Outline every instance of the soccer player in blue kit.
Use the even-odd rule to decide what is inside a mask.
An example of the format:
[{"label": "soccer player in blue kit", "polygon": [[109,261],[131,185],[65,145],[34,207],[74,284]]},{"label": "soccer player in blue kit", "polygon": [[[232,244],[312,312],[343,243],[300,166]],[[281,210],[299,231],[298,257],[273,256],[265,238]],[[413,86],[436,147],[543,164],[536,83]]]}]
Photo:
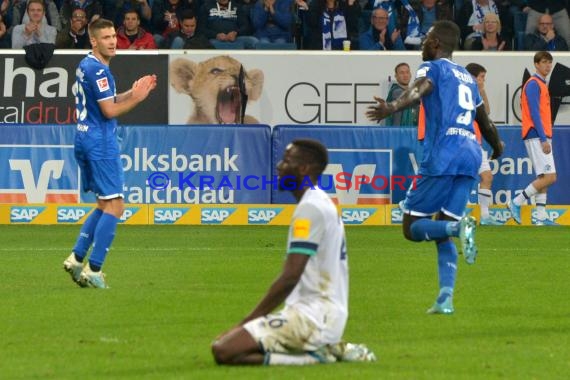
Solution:
[{"label": "soccer player in blue kit", "polygon": [[[81,182],[84,191],[93,191],[97,198],[97,207],[88,217],[82,227],[72,252],[62,266],[81,287],[107,288],[104,275],[101,270],[107,254],[115,235],[117,225],[124,210],[123,191],[124,176],[120,156],[120,149],[117,137],[117,122],[115,118],[128,112],[145,99],[156,86],[157,82],[156,75],[146,75],[135,81],[130,90],[116,95],[115,81],[109,67],[110,60],[115,56],[117,39],[114,25],[111,21],[101,18],[92,22],[88,28],[90,41],[93,49],[80,63],[76,71],[76,81],[73,87],[76,103],[77,129],[75,139],[75,156],[81,171]],[[82,264],[92,243],[93,247],[87,266]]]},{"label": "soccer player in blue kit", "polygon": [[450,314],[454,312],[453,295],[456,278],[458,252],[450,237],[459,237],[466,262],[473,265],[477,255],[475,240],[476,221],[472,216],[463,216],[470,192],[476,180],[482,159],[481,150],[474,133],[473,120],[477,120],[483,136],[493,149],[492,160],[502,155],[503,147],[494,125],[488,118],[475,81],[463,67],[451,61],[452,54],[459,41],[459,27],[451,21],[437,21],[428,33],[422,48],[423,62],[418,69],[415,83],[397,99],[387,104],[382,98],[375,97],[377,104],[368,108],[367,115],[370,120],[378,121],[421,100],[425,115],[425,135],[423,143],[423,156],[419,171],[421,177],[414,188],[409,189],[401,206],[404,213],[403,224],[404,237],[412,241],[436,241],[438,256],[439,294],[434,304],[427,312],[431,314]]}]

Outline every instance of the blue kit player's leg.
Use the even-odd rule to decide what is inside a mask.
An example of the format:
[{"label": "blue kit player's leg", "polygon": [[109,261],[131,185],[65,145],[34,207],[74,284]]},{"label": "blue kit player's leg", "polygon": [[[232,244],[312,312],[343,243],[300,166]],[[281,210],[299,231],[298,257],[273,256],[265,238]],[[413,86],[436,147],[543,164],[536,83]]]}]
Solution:
[{"label": "blue kit player's leg", "polygon": [[103,212],[99,219],[94,231],[94,238],[93,249],[89,259],[89,264],[83,270],[80,276],[79,282],[81,286],[100,288],[107,288],[104,275],[101,270],[116,233],[116,229],[123,211],[122,188],[124,180],[120,159],[114,160],[100,160],[91,162],[91,169],[97,185],[95,190],[98,197],[99,208],[103,209]]},{"label": "blue kit player's leg", "polygon": [[[87,218],[81,229],[71,254],[63,263],[64,270],[68,272],[74,282],[78,282],[81,273],[83,269],[83,261],[93,241],[94,233],[95,229],[102,214],[102,210],[96,208]],[[75,152],[75,156],[81,171],[81,181],[84,192],[91,191],[94,185],[92,173],[89,165],[81,149],[79,147]]]},{"label": "blue kit player's leg", "polygon": [[[418,181],[416,189],[408,191],[407,197],[402,206],[404,214],[404,232],[407,238],[413,241],[425,241],[434,240],[437,246],[438,256],[439,295],[435,303],[427,312],[434,314],[453,314],[453,292],[455,284],[457,265],[457,250],[450,237],[457,237],[472,241],[471,252],[477,252],[474,243],[474,234],[475,220],[471,217],[462,218],[468,199],[470,189],[475,179],[467,176],[424,177]],[[437,213],[438,220],[432,220],[431,217]],[[473,255],[469,258],[474,262],[475,256]]]},{"label": "blue kit player's leg", "polygon": [[93,241],[95,229],[103,213],[102,209],[96,208],[87,218],[83,225],[81,229],[75,245],[72,251],[77,261],[82,262],[86,255]]},{"label": "blue kit player's leg", "polygon": [[432,307],[426,311],[430,314],[450,314],[454,312],[453,303],[453,293],[455,284],[457,268],[457,261],[458,255],[455,245],[450,238],[437,243],[439,287],[440,289],[438,297]]},{"label": "blue kit player's leg", "polygon": [[[468,176],[445,176],[433,177],[423,176],[417,183],[416,188],[408,191],[406,199],[402,205],[404,214],[414,217],[410,222],[406,237],[413,241],[427,241],[432,240],[437,241],[451,237],[460,237],[463,253],[468,264],[474,264],[477,252],[474,241],[475,227],[475,219],[469,216],[463,217],[471,186],[476,179]],[[451,220],[431,220],[432,216],[439,213],[445,215]]]},{"label": "blue kit player's leg", "polygon": [[100,209],[96,208],[88,217],[84,223],[81,229],[75,245],[70,256],[64,261],[64,268],[71,276],[73,281],[78,282],[83,268],[83,261],[93,241],[94,233],[100,218],[103,213]]},{"label": "blue kit player's leg", "polygon": [[89,266],[91,270],[95,272],[100,271],[115,236],[117,225],[120,219],[115,216],[108,213],[103,213],[95,231],[95,242],[92,253],[89,258]]}]

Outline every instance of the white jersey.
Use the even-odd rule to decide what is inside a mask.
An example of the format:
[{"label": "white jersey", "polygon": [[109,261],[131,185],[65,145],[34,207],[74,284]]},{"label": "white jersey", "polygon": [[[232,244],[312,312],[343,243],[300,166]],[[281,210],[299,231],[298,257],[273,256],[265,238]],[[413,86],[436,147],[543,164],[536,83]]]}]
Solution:
[{"label": "white jersey", "polygon": [[315,323],[322,334],[323,343],[337,343],[342,338],[348,315],[348,267],[346,251],[344,226],[335,206],[329,197],[322,189],[307,189],[294,212],[288,238],[288,254],[305,254],[310,256],[304,271],[298,284],[286,300],[286,307],[292,307],[304,314]]}]

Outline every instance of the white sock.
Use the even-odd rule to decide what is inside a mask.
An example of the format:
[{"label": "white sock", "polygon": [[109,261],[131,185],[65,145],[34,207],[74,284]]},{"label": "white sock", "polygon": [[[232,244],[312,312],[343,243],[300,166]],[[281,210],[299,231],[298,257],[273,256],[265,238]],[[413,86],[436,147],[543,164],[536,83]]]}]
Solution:
[{"label": "white sock", "polygon": [[479,189],[478,194],[478,200],[480,207],[481,215],[481,219],[484,219],[489,217],[489,207],[492,203],[492,191],[489,189]]},{"label": "white sock", "polygon": [[268,365],[311,365],[320,363],[316,358],[306,353],[304,354],[295,354],[271,353],[267,353],[266,356],[265,363]]},{"label": "white sock", "polygon": [[537,212],[537,219],[539,220],[543,220],[547,219],[548,215],[547,216],[546,210],[547,194],[545,193],[539,193],[535,195],[535,200]]},{"label": "white sock", "polygon": [[531,184],[529,184],[525,189],[525,190],[516,196],[513,201],[515,205],[519,206],[523,204],[533,196],[538,193],[537,189]]}]

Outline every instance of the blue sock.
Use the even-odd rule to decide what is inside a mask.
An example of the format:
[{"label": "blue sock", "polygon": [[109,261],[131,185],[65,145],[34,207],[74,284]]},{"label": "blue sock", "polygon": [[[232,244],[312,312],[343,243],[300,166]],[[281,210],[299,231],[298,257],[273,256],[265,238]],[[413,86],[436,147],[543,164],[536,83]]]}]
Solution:
[{"label": "blue sock", "polygon": [[94,232],[99,221],[101,216],[103,213],[101,209],[96,208],[87,218],[82,226],[78,237],[75,245],[72,251],[75,255],[76,261],[82,262],[88,251],[93,241]]},{"label": "blue sock", "polygon": [[425,218],[423,219],[419,219],[412,223],[410,227],[411,234],[414,241],[437,240],[443,239],[455,235],[450,235],[449,228],[448,224],[458,224],[456,222],[433,220]]},{"label": "blue sock", "polygon": [[89,263],[91,270],[96,271],[100,270],[104,262],[109,249],[115,236],[116,229],[119,219],[113,215],[104,212],[100,219],[95,230],[93,250],[89,259]]},{"label": "blue sock", "polygon": [[452,296],[456,278],[458,254],[455,245],[451,239],[444,241],[437,244],[438,258],[438,269],[440,294],[437,302],[443,302],[447,296]]}]

